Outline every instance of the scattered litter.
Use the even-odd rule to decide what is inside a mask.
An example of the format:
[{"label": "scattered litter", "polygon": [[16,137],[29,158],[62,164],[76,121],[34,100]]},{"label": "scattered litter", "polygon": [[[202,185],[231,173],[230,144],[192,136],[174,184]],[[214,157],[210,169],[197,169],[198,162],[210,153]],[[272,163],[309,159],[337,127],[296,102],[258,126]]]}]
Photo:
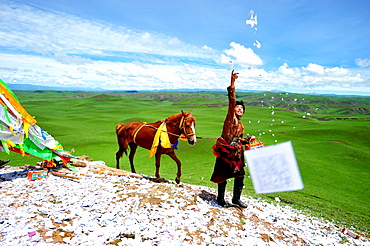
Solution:
[{"label": "scattered litter", "polygon": [[262,148],[265,146],[265,143],[259,140],[253,136],[251,141],[247,144],[245,146],[245,150],[253,150],[257,149]]},{"label": "scattered litter", "polygon": [[41,170],[39,171],[29,171],[27,177],[28,180],[32,181],[44,178],[46,178],[47,174],[47,170]]},{"label": "scattered litter", "polygon": [[360,237],[360,236],[346,228],[343,228],[342,233],[344,233],[344,234],[349,236],[355,239],[359,239]]},{"label": "scattered litter", "polygon": [[81,177],[74,176],[65,174],[55,171],[53,171],[49,172],[53,175],[60,177],[70,178],[73,179],[81,179]]},{"label": "scattered litter", "polygon": [[[352,245],[369,245],[370,239],[363,237],[356,239],[352,237],[346,238],[346,243],[342,244],[343,238],[342,228],[321,219],[308,217],[280,202],[276,205],[250,197],[242,196],[242,200],[250,205],[242,210],[235,207],[222,208],[215,202],[217,190],[208,187],[183,184],[177,185],[174,181],[154,182],[152,178],[141,175],[141,178],[128,175],[97,174],[88,170],[98,169],[96,162],[86,161],[87,165],[79,168],[77,173],[64,169],[55,169],[55,173],[79,177],[78,179],[50,175],[30,182],[27,178],[28,172],[35,171],[31,166],[19,167],[6,166],[0,170],[0,245],[178,245]],[[225,199],[230,202],[233,194],[226,191]],[[104,172],[115,172],[107,167],[103,167]],[[103,175],[107,178],[96,178]]]}]

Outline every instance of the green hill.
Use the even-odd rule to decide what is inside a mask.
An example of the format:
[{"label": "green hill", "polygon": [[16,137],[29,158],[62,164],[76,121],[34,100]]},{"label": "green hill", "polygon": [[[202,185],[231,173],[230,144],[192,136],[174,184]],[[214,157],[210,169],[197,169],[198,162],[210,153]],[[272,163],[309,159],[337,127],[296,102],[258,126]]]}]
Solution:
[{"label": "green hill", "polygon": [[[339,221],[342,226],[353,227],[370,234],[369,206],[370,202],[369,188],[370,184],[370,150],[369,97],[304,95],[291,93],[245,93],[238,93],[238,100],[243,100],[247,105],[245,114],[242,119],[247,133],[256,136],[267,145],[288,141],[292,141],[305,187],[302,191],[255,195],[250,178],[246,178],[243,194],[276,202],[272,198],[277,197],[294,207],[312,215],[330,220]],[[142,92],[132,93],[112,92],[101,94],[92,92],[54,91],[15,91],[22,104],[29,113],[35,116],[39,126],[46,130],[63,145],[67,151],[74,149],[75,156],[86,155],[95,160],[105,161],[109,166],[115,167],[115,154],[118,147],[114,129],[116,124],[133,121],[146,122],[153,122],[179,112],[193,110],[193,114],[197,119],[197,129],[198,143],[193,147],[181,141],[177,154],[183,165],[182,182],[217,187],[208,180],[212,172],[215,158],[212,153],[212,146],[220,135],[227,108],[227,92]],[[135,166],[137,171],[154,177],[154,159],[148,159],[148,151],[139,148],[135,157]],[[164,155],[160,171],[163,178],[174,180],[176,173],[176,164],[168,157]],[[34,164],[41,160],[33,157],[24,158],[12,152],[12,165]],[[128,159],[124,155],[121,162],[121,169],[129,170]],[[2,159],[8,158],[4,153]]]}]

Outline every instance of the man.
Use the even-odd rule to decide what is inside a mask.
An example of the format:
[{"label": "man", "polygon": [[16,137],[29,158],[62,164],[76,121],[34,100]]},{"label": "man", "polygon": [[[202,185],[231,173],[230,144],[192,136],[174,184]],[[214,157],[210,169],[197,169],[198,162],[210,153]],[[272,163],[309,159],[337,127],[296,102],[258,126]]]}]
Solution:
[{"label": "man", "polygon": [[6,160],[0,160],[0,168],[1,168],[6,164],[12,160],[10,159]]},{"label": "man", "polygon": [[244,115],[245,107],[242,101],[236,101],[236,95],[234,83],[238,77],[238,73],[234,73],[233,69],[231,76],[231,85],[227,88],[228,92],[229,106],[227,115],[224,122],[222,134],[213,147],[216,160],[213,175],[212,173],[211,181],[218,184],[218,190],[217,203],[223,207],[227,205],[224,199],[225,189],[226,189],[227,179],[234,178],[234,183],[232,203],[244,208],[248,207],[240,198],[244,184],[243,183],[245,173],[244,168],[244,159],[242,143],[243,142],[248,140],[242,139],[244,132],[244,127],[240,119]]}]

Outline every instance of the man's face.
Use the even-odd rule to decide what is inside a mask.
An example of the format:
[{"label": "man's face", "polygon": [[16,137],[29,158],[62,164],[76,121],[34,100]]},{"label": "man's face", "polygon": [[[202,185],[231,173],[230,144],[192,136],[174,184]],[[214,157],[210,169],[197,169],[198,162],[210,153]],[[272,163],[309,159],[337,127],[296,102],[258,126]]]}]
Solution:
[{"label": "man's face", "polygon": [[243,107],[242,105],[236,105],[234,109],[235,114],[239,117],[243,116],[244,112]]}]

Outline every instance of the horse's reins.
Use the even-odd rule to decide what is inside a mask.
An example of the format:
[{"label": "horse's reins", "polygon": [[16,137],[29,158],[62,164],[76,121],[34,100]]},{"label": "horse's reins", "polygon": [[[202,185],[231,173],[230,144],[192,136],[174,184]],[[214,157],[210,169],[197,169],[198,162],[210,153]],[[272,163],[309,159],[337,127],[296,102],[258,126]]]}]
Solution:
[{"label": "horse's reins", "polygon": [[[177,137],[181,137],[182,136],[171,132],[170,132],[162,130],[162,132],[166,132],[171,135],[173,135]],[[156,127],[149,125],[144,125],[151,128],[159,130],[158,129],[158,127]]]},{"label": "horse's reins", "polygon": [[[180,124],[180,130],[183,129],[184,129],[184,134],[185,132],[186,137],[189,136],[195,135],[194,133],[188,134],[186,131],[185,124],[185,120],[189,118],[190,117],[186,117],[185,119],[184,115],[181,119]],[[137,133],[145,126],[158,130],[158,127],[155,127],[147,124],[147,122],[144,122],[135,132],[134,137],[133,135],[133,140],[136,144],[136,141],[135,141]],[[175,136],[179,138],[181,138],[181,135],[176,134],[171,132],[161,130],[164,132],[166,132],[171,135]]]}]

